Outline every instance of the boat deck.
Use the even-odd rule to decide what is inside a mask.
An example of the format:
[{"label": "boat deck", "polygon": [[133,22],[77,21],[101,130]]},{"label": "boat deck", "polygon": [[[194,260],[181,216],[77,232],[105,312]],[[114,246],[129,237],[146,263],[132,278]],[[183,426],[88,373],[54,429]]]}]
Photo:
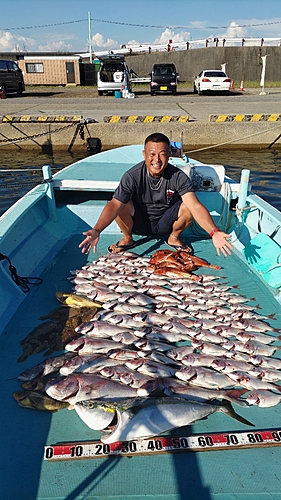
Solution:
[{"label": "boat deck", "polygon": [[[42,354],[30,356],[23,364],[16,362],[21,353],[20,341],[39,323],[39,318],[58,306],[54,293],[58,291],[70,292],[71,286],[67,280],[70,269],[76,269],[95,258],[92,252],[88,258],[77,249],[82,237],[79,227],[76,233],[60,251],[43,275],[43,285],[33,287],[5,329],[5,333],[0,338],[1,360],[1,478],[0,495],[3,500],[63,500],[101,499],[114,500],[128,499],[191,500],[222,500],[269,499],[280,498],[280,447],[272,447],[177,453],[148,456],[98,458],[68,461],[50,462],[43,460],[44,446],[62,442],[79,442],[99,439],[101,433],[90,430],[74,412],[64,409],[53,414],[19,407],[11,395],[20,389],[20,384],[16,377],[24,370],[42,361]],[[220,271],[202,268],[200,272],[216,274],[222,277],[219,281],[239,286],[236,292],[255,298],[254,304],[259,304],[261,314],[276,313],[277,320],[270,323],[277,328],[281,328],[280,308],[268,292],[267,288],[246,265],[242,264],[235,252],[227,259],[217,257],[210,240],[199,240],[193,237],[192,244],[196,255],[223,267]],[[280,427],[281,406],[271,408],[247,407],[234,406],[238,413],[253,423],[256,427],[248,427],[221,413],[213,414],[191,426],[176,430],[172,434],[178,436],[218,432],[234,433],[240,431],[252,433],[256,430],[275,429]],[[142,239],[134,251],[140,254],[151,254],[159,248],[167,248],[163,241]],[[105,254],[109,245],[119,240],[119,232],[102,233],[98,248],[99,254]]]}]

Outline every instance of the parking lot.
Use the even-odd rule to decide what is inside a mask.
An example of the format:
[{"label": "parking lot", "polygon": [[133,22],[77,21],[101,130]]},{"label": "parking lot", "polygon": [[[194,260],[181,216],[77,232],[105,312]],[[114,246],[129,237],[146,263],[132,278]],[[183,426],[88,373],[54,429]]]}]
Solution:
[{"label": "parking lot", "polygon": [[0,100],[0,115],[33,115],[37,114],[44,115],[81,115],[85,118],[92,118],[99,122],[103,121],[104,115],[154,115],[158,116],[169,115],[175,116],[180,115],[189,115],[189,121],[201,121],[208,122],[210,114],[235,114],[278,113],[280,108],[281,88],[274,88],[266,89],[266,95],[260,95],[261,89],[246,89],[242,92],[237,89],[232,90],[228,96],[217,94],[199,95],[193,93],[193,86],[180,88],[176,95],[164,95],[151,96],[148,85],[136,86],[133,90],[135,99],[118,99],[112,95],[98,96],[96,87],[38,87],[28,88],[21,97],[10,93],[7,99]]}]

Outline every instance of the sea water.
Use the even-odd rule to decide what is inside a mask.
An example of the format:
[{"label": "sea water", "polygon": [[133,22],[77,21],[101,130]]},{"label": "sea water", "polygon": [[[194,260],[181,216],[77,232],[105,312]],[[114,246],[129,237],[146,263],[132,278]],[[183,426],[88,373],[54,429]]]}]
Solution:
[{"label": "sea water", "polygon": [[[221,164],[225,166],[227,175],[236,181],[240,181],[241,169],[250,169],[250,183],[254,192],[281,211],[281,191],[280,187],[281,173],[281,151],[272,149],[260,150],[241,150],[219,151],[211,148],[203,151],[193,152],[190,156],[201,162],[215,164]],[[88,155],[86,151],[72,153],[64,152],[56,152],[51,155],[45,153],[32,151],[7,151],[2,147],[0,153],[0,216],[19,198],[37,184],[42,182],[42,165],[50,165],[53,173]]]}]

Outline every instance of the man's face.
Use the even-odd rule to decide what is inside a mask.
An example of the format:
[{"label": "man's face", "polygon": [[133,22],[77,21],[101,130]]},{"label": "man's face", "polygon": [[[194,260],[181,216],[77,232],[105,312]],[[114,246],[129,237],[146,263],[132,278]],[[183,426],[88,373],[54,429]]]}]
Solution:
[{"label": "man's face", "polygon": [[144,159],[148,170],[151,176],[160,177],[168,164],[170,149],[168,145],[164,143],[160,142],[158,143],[149,141],[145,146],[143,153]]}]

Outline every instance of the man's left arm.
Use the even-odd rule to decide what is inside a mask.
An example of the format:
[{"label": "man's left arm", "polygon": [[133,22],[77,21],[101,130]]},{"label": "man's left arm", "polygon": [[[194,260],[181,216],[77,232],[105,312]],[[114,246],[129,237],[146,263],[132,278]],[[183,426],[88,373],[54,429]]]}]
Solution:
[{"label": "man's left arm", "polygon": [[205,206],[200,202],[194,192],[190,192],[182,195],[182,200],[187,209],[190,211],[193,218],[210,236],[216,249],[218,256],[221,251],[224,256],[230,255],[233,247],[229,241],[230,237],[229,234],[219,230],[216,226],[209,212]]}]

